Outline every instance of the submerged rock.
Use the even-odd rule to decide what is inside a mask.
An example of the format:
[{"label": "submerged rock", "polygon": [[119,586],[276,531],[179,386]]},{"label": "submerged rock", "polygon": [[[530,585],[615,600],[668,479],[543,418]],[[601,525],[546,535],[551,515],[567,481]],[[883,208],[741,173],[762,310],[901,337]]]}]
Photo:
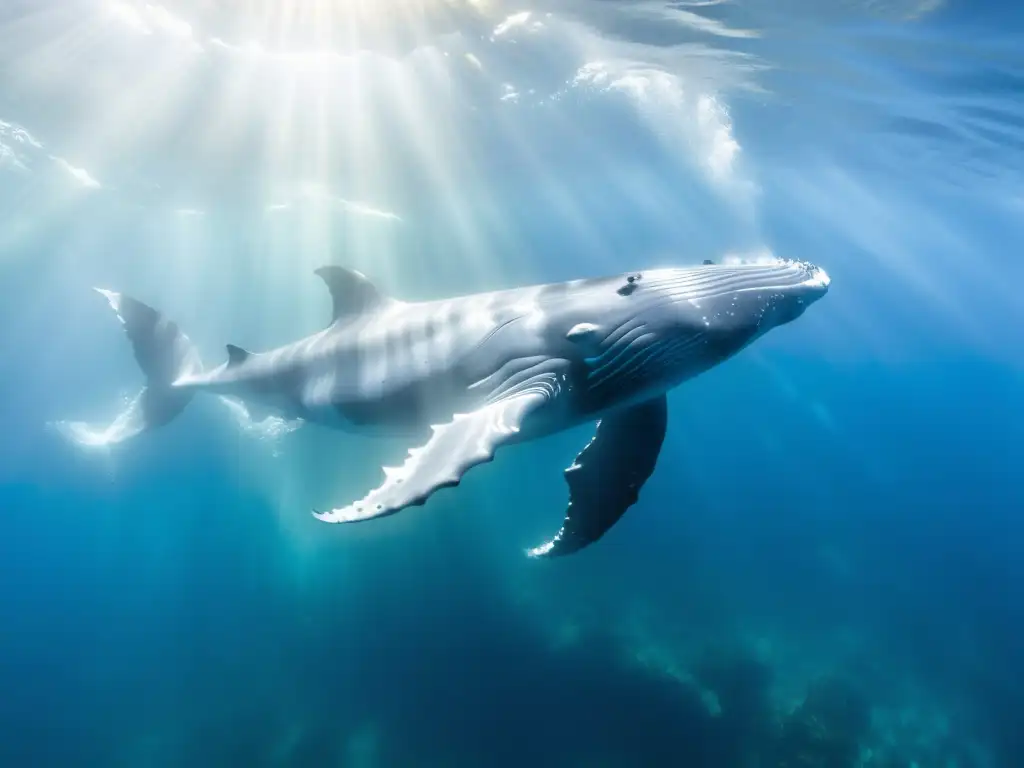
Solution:
[{"label": "submerged rock", "polygon": [[774,768],[856,768],[860,760],[861,745],[870,728],[870,710],[865,698],[854,686],[838,678],[825,678],[812,685],[803,703],[784,720],[778,742]]}]

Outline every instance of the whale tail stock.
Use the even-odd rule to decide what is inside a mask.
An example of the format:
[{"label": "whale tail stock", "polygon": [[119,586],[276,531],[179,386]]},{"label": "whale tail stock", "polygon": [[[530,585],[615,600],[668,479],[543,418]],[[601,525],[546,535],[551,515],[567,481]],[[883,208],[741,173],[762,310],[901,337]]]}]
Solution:
[{"label": "whale tail stock", "polygon": [[194,393],[193,388],[176,386],[175,382],[183,376],[201,373],[202,365],[197,349],[176,324],[151,307],[131,297],[115,292],[97,288],[97,292],[104,296],[120,320],[133,349],[135,358],[146,378],[146,386],[107,427],[98,427],[79,422],[63,422],[58,425],[60,431],[75,442],[87,446],[109,446],[167,424],[180,414],[190,401]]}]

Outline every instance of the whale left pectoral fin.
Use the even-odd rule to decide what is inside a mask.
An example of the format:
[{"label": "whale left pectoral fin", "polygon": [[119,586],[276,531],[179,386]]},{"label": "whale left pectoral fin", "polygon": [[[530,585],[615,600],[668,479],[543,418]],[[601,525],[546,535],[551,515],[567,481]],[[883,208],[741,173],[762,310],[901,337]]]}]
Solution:
[{"label": "whale left pectoral fin", "polygon": [[357,522],[395,513],[407,507],[422,505],[437,489],[458,485],[463,475],[474,466],[491,461],[497,448],[516,440],[523,421],[529,414],[549,401],[550,395],[542,391],[532,390],[497,401],[468,414],[459,414],[449,423],[434,427],[434,434],[423,447],[411,450],[402,467],[385,468],[386,481],[362,499],[345,507],[322,512],[314,511],[314,516],[325,522]]},{"label": "whale left pectoral fin", "polygon": [[663,395],[614,413],[599,422],[594,438],[565,472],[570,491],[570,502],[562,528],[553,539],[527,552],[532,557],[554,557],[579,551],[600,539],[638,499],[640,489],[653,472],[666,433],[667,417],[667,400]]}]

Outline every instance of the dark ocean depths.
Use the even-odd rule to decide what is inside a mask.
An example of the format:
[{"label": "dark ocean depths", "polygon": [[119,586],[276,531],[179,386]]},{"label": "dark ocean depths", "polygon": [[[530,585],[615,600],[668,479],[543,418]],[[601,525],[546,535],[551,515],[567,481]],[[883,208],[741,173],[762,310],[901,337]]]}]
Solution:
[{"label": "dark ocean depths", "polygon": [[[173,766],[865,768],[1018,768],[1024,764],[1024,497],[1020,481],[1024,439],[1024,11],[993,0],[478,1],[462,0],[273,0],[233,4],[180,0],[8,0],[0,14],[0,766]],[[670,431],[657,469],[634,508],[594,547],[557,561],[530,561],[522,552],[558,529],[567,497],[562,471],[591,436],[590,426],[505,451],[421,508],[355,527],[322,525],[308,513],[362,495],[410,446],[244,416],[200,398],[168,428],[110,449],[65,441],[68,420],[108,421],[143,381],[116,320],[92,286],[123,290],[167,312],[216,365],[227,342],[262,350],[324,327],[330,299],[312,270],[327,262],[361,269],[387,292],[408,301],[769,251],[822,264],[832,276],[831,293],[799,319],[669,395]]]}]

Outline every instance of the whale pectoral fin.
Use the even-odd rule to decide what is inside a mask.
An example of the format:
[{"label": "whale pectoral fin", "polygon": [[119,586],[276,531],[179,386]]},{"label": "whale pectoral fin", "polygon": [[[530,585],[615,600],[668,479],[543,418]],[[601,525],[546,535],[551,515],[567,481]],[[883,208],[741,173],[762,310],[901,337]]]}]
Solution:
[{"label": "whale pectoral fin", "polygon": [[653,472],[665,436],[667,420],[667,400],[663,395],[612,414],[599,423],[594,437],[565,472],[570,491],[570,502],[562,528],[555,537],[546,543],[528,551],[531,557],[551,557],[573,553],[590,545],[603,536],[637,500],[640,489]]},{"label": "whale pectoral fin", "polygon": [[467,414],[458,414],[450,423],[433,427],[434,434],[423,447],[411,450],[403,466],[385,469],[386,481],[362,499],[345,507],[313,514],[324,522],[357,522],[396,513],[406,507],[422,505],[437,489],[457,485],[465,473],[474,466],[491,461],[497,448],[515,441],[525,417],[550,399],[549,393],[533,390],[505,398]]}]

